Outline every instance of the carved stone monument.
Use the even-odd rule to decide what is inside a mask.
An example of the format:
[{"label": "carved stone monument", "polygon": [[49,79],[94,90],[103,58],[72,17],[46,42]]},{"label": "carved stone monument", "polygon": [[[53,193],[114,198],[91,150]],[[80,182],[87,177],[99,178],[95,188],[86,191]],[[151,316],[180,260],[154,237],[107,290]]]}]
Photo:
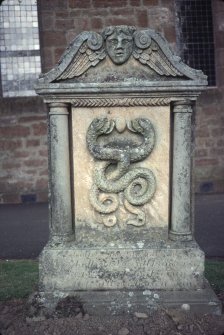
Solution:
[{"label": "carved stone monument", "polygon": [[127,26],[107,27],[102,33],[83,32],[70,44],[56,67],[39,79],[36,90],[44,99],[49,108],[49,160],[50,182],[50,239],[40,257],[40,292],[45,306],[52,308],[59,299],[68,295],[79,296],[89,313],[97,313],[98,309],[115,313],[125,311],[146,310],[157,305],[180,306],[184,303],[207,311],[218,312],[220,308],[219,302],[204,280],[204,256],[194,239],[191,187],[192,143],[192,118],[196,99],[208,82],[201,71],[194,70],[182,63],[179,57],[173,55],[163,37],[151,29],[140,30]]}]

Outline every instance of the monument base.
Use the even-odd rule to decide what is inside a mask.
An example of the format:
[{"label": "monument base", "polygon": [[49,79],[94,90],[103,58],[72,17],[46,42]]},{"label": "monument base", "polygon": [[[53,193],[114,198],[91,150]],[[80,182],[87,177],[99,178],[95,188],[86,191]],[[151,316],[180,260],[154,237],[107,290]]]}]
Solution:
[{"label": "monument base", "polygon": [[40,269],[40,284],[41,290],[49,292],[57,290],[62,291],[107,290],[129,290],[148,289],[171,290],[183,290],[203,288],[204,258],[204,254],[195,242],[189,242],[181,243],[169,241],[160,245],[154,245],[140,242],[126,247],[124,243],[117,247],[96,247],[88,248],[84,245],[77,245],[73,242],[56,245],[47,245],[43,250],[39,259]]},{"label": "monument base", "polygon": [[199,314],[208,314],[221,315],[222,311],[222,307],[221,303],[207,282],[203,289],[193,290],[174,290],[170,291],[160,290],[135,290],[119,291],[115,290],[109,291],[90,291],[40,292],[39,297],[42,306],[44,306],[48,315],[53,312],[58,302],[68,296],[74,297],[77,303],[81,304],[85,313],[92,315],[99,315],[103,316],[112,315],[133,314],[135,312],[149,313],[160,308],[171,309],[180,309],[187,312]]},{"label": "monument base", "polygon": [[199,310],[206,313],[213,313],[217,314],[221,312],[221,304],[211,289],[207,285],[203,276],[204,268],[204,255],[195,242],[170,242],[156,248],[124,248],[84,248],[75,246],[74,242],[53,246],[49,244],[43,250],[40,257],[40,282],[39,291],[43,305],[50,310],[54,308],[59,300],[68,296],[75,296],[83,305],[85,310],[90,314],[105,313],[128,313],[136,311],[146,311],[161,306],[165,307],[178,308],[187,303],[192,311]]}]

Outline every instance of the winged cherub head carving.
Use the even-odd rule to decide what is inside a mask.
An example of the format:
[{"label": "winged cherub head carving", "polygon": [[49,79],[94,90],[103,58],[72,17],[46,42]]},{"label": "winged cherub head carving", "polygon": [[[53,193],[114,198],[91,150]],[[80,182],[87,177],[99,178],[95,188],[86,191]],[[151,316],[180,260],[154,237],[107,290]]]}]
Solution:
[{"label": "winged cherub head carving", "polygon": [[103,34],[105,39],[105,44],[107,52],[110,58],[113,62],[114,63],[118,65],[122,64],[128,60],[131,55],[133,51],[133,33],[136,29],[134,27],[122,26],[116,26],[114,27],[108,27],[104,30]]},{"label": "winged cherub head carving", "polygon": [[[146,29],[137,31],[135,27],[129,26],[111,26],[104,29],[102,33],[90,32],[85,32],[79,36],[78,42],[75,40],[64,56],[65,62],[62,57],[60,74],[56,77],[56,81],[70,79],[81,76],[84,73],[90,68],[95,66],[104,60],[109,57],[115,65],[121,65],[128,61],[132,57],[138,62],[149,68],[161,76],[183,76],[173,64],[170,58],[167,57],[157,40],[156,34],[152,35],[152,31]],[[76,51],[75,55],[73,52],[74,48]],[[78,43],[82,43],[80,44],[77,49]]]}]

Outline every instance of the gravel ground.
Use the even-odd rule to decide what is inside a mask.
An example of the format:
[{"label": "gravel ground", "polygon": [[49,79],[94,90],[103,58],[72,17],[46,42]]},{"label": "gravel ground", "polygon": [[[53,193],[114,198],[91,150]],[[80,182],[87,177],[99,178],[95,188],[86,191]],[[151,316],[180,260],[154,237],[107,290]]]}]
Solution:
[{"label": "gravel ground", "polygon": [[91,316],[84,313],[81,306],[77,306],[73,309],[62,306],[57,311],[54,316],[47,318],[36,318],[35,320],[27,317],[27,304],[26,300],[12,300],[5,302],[0,302],[0,335],[92,335],[183,335],[191,334],[198,335],[224,335],[224,315],[218,316],[210,315],[196,316],[184,311],[170,310],[168,311],[163,309],[151,312],[151,314],[138,313],[137,311],[133,315],[111,316],[107,317],[103,316]]}]

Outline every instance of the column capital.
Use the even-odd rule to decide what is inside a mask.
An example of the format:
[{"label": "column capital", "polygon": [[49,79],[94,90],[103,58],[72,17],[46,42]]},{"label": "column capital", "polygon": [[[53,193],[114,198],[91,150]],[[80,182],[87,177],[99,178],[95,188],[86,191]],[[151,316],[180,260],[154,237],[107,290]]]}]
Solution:
[{"label": "column capital", "polygon": [[183,100],[175,101],[172,103],[173,108],[173,112],[176,113],[192,113],[192,109],[193,101],[186,99]]},{"label": "column capital", "polygon": [[48,107],[50,108],[49,114],[52,115],[67,115],[69,114],[69,110],[68,109],[69,105],[68,103],[58,102],[50,102],[52,103],[48,103]]}]

